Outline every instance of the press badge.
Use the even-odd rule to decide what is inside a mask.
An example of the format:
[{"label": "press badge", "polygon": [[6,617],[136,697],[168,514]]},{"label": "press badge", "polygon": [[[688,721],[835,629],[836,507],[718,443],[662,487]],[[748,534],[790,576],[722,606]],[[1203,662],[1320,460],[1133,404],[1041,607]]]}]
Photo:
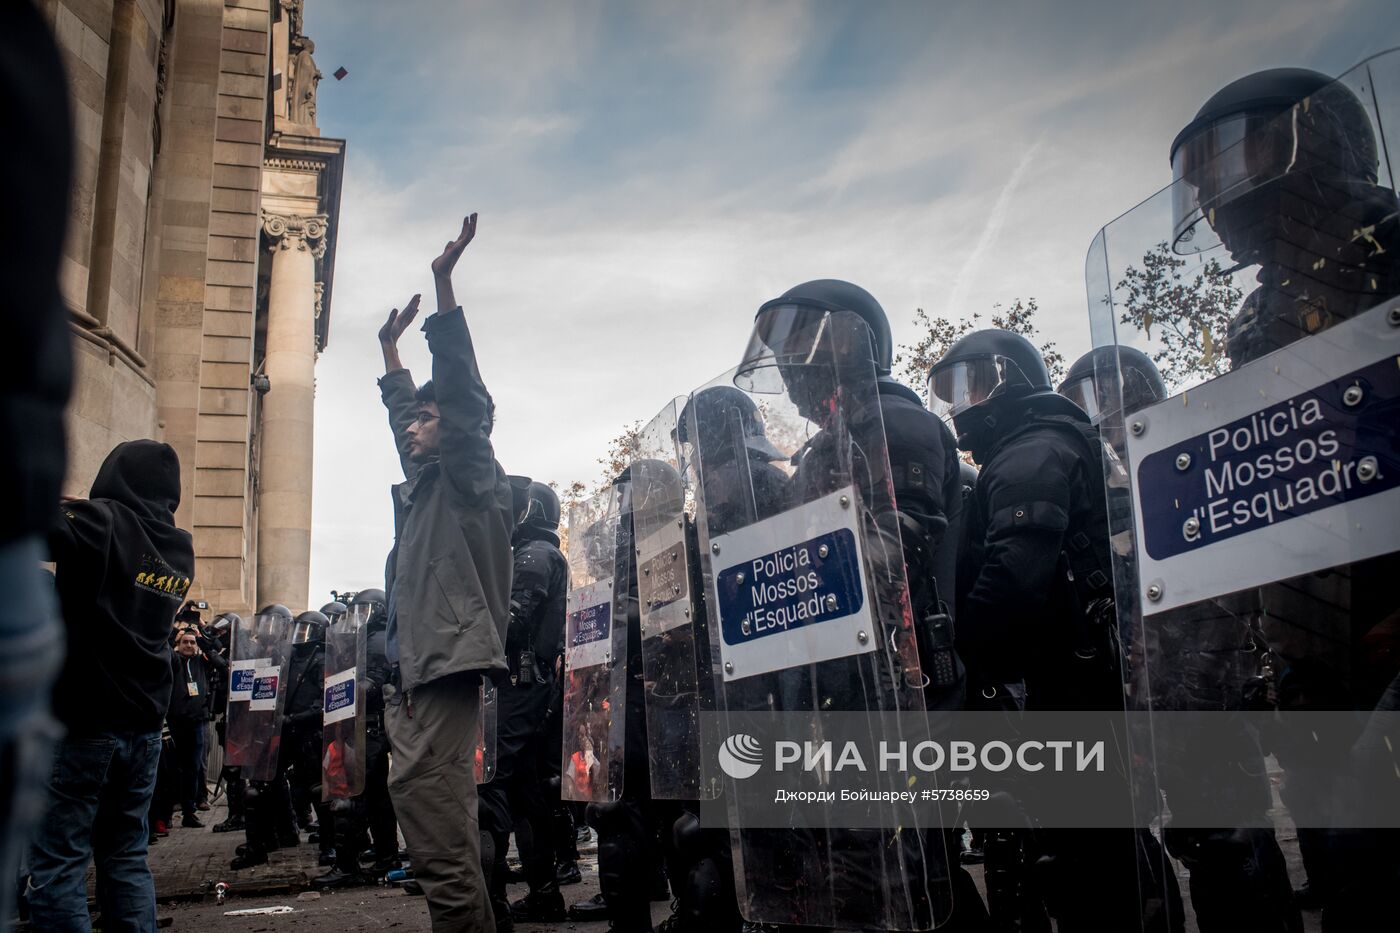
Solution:
[{"label": "press badge", "polygon": [[199,696],[199,688],[197,683],[192,681],[187,681],[187,692],[188,696],[193,697]]}]

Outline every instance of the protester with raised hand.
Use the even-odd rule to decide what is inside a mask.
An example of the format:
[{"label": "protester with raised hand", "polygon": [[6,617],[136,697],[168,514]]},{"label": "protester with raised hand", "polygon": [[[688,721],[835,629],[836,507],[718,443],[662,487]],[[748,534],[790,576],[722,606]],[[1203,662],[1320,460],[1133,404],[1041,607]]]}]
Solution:
[{"label": "protester with raised hand", "polygon": [[394,309],[379,334],[387,373],[379,382],[407,481],[394,487],[396,541],[386,569],[389,606],[386,654],[395,667],[395,680],[385,689],[387,729],[393,753],[389,787],[418,882],[426,895],[434,932],[479,931],[493,928],[483,876],[473,765],[482,676],[500,677],[506,670],[503,645],[509,617],[514,513],[511,483],[495,458],[490,438],[494,409],[478,370],[473,342],[452,287],[451,272],[477,230],[477,215],[466,217],[460,233],[432,264],[439,310],[422,324],[432,356],[432,380],[418,388],[399,359],[398,342],[419,311],[417,294],[402,311]]}]

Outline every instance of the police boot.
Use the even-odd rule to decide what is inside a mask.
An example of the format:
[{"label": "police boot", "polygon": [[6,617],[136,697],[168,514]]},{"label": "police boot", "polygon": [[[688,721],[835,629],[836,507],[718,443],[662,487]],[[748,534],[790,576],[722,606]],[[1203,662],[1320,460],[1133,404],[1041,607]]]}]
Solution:
[{"label": "police boot", "polygon": [[247,782],[244,792],[245,843],[237,847],[235,857],[230,863],[231,870],[240,870],[267,862],[268,834],[265,825],[265,788],[262,782]]},{"label": "police boot", "polygon": [[558,889],[557,882],[531,891],[523,898],[512,903],[510,907],[511,916],[517,922],[562,922],[570,918],[562,896]]},{"label": "police boot", "polygon": [[635,804],[628,800],[604,804],[590,804],[587,811],[589,824],[597,831],[600,892],[606,906],[611,929],[625,933],[652,933],[649,892],[636,883],[640,879],[649,878],[651,874],[645,860],[646,827]]}]

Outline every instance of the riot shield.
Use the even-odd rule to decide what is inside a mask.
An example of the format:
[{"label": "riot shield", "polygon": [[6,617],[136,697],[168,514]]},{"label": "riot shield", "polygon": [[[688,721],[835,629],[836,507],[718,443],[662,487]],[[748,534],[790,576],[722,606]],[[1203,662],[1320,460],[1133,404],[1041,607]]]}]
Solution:
[{"label": "riot shield", "polygon": [[714,711],[713,683],[698,570],[691,476],[684,471],[677,446],[677,429],[685,398],[671,401],[641,432],[636,456],[631,467],[633,511],[651,791],[653,799],[711,800],[717,791],[717,783],[701,782],[701,710]]},{"label": "riot shield", "polygon": [[562,793],[566,800],[604,802],[621,798],[624,770],[628,580],[631,555],[631,519],[622,512],[626,504],[627,486],[612,486],[569,510],[567,552],[572,582],[566,605],[563,706]]},{"label": "riot shield", "polygon": [[289,656],[292,622],[291,615],[265,612],[241,622],[235,627],[231,649],[229,694],[227,707],[226,764],[239,767],[245,780],[264,781],[273,779],[277,774],[285,691],[284,673]]},{"label": "riot shield", "polygon": [[[692,394],[683,416],[684,454],[696,462],[700,551],[705,570],[719,719],[738,714],[803,713],[809,739],[822,733],[821,713],[918,711],[924,708],[920,671],[868,328],[854,315],[787,306],[761,313],[745,363]],[[938,926],[952,911],[948,863],[940,830],[921,829],[907,806],[894,800],[872,807],[871,829],[824,826],[820,810],[792,810],[788,829],[746,829],[746,812],[753,807],[774,807],[774,800],[750,800],[727,769],[720,777],[728,815],[739,904],[750,922],[915,931]],[[872,792],[881,794],[908,789],[891,774],[870,774]],[[706,752],[702,762],[711,775],[724,756]]]},{"label": "riot shield", "polygon": [[366,751],[367,626],[375,605],[360,604],[335,617],[326,631],[325,641],[322,751],[322,799],[353,798],[363,793],[365,787]]},{"label": "riot shield", "polygon": [[[1133,739],[1148,791],[1139,826],[1164,809],[1168,850],[1198,860],[1192,880],[1220,857],[1281,865],[1271,805],[1270,753],[1282,771],[1282,802],[1299,831],[1309,869],[1326,864],[1313,889],[1351,890],[1345,909],[1368,917],[1379,896],[1392,919],[1397,903],[1393,885],[1362,880],[1396,876],[1397,831],[1379,829],[1355,808],[1395,792],[1388,752],[1378,792],[1366,791],[1372,726],[1400,704],[1400,589],[1400,328],[1400,205],[1388,153],[1400,152],[1400,51],[1372,58],[1271,120],[1251,116],[1221,122],[1178,149],[1174,183],[1102,229],[1089,250],[1086,273],[1094,345],[1144,351],[1161,370],[1171,396],[1161,401],[1134,396],[1124,352],[1109,353],[1097,374],[1104,439],[1128,476],[1128,492],[1113,554],[1117,613],[1131,643],[1124,677],[1151,727]],[[1185,713],[1227,717],[1231,741],[1205,749]],[[1341,714],[1325,729],[1304,717],[1322,709]],[[1224,835],[1235,851],[1210,851]]]},{"label": "riot shield", "polygon": [[484,680],[481,688],[480,711],[478,718],[476,749],[474,759],[474,768],[475,780],[478,785],[488,783],[495,777],[497,756],[497,688],[491,683]]}]

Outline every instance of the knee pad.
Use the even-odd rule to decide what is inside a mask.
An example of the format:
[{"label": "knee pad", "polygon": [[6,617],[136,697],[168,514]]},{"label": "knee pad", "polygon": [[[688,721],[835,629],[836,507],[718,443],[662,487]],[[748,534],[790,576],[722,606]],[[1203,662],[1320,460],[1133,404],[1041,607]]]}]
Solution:
[{"label": "knee pad", "polygon": [[703,833],[698,816],[689,812],[684,812],[675,821],[672,827],[672,842],[675,850],[685,863],[690,864],[699,859],[703,851]]},{"label": "knee pad", "polygon": [[621,801],[614,801],[605,803],[591,803],[587,805],[585,812],[585,820],[589,826],[601,833],[615,831],[625,823],[627,815],[626,809],[627,805]]}]

